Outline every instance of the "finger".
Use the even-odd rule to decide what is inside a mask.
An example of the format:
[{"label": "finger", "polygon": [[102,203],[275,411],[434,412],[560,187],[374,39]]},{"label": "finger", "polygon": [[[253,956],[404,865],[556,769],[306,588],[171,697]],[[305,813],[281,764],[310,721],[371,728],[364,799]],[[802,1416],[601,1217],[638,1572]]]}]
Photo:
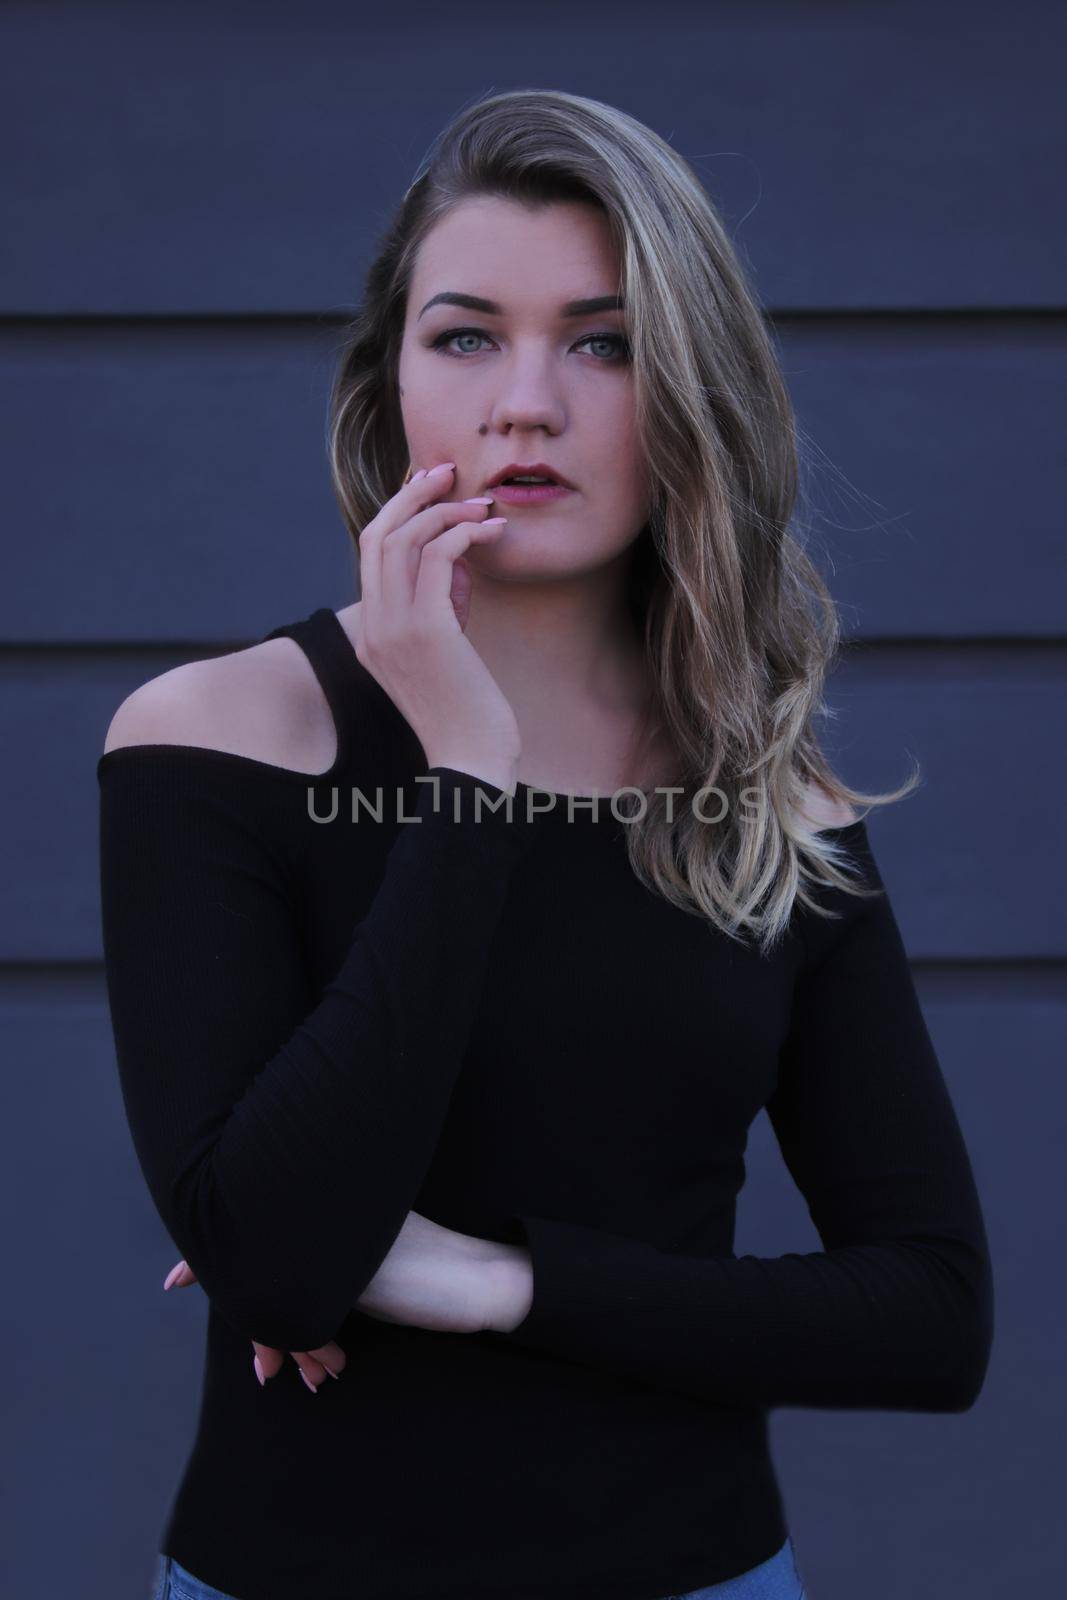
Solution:
[{"label": "finger", "polygon": [[325,1369],[305,1352],[289,1352],[297,1365],[304,1383],[313,1393],[317,1393],[318,1387],[325,1379],[327,1375]]},{"label": "finger", "polygon": [[163,1291],[168,1291],[175,1286],[184,1287],[198,1281],[195,1274],[186,1261],[180,1260],[169,1272],[163,1283]]},{"label": "finger", "polygon": [[461,630],[465,633],[468,625],[470,613],[470,602],[473,586],[470,568],[465,559],[459,556],[453,564],[452,581],[450,591],[450,598]]},{"label": "finger", "polygon": [[367,599],[369,612],[381,600],[381,557],[382,543],[386,535],[429,501],[451,478],[451,470],[434,474],[429,489],[426,482],[431,475],[423,468],[386,503],[358,536],[360,589],[362,599]]},{"label": "finger", "polygon": [[462,521],[481,521],[492,507],[489,503],[446,501],[426,506],[384,537],[381,552],[380,573],[382,614],[387,615],[392,607],[409,607],[413,602],[422,550],[429,544],[437,540],[444,530]]},{"label": "finger", "polygon": [[[328,1376],[338,1379],[341,1370],[327,1352],[328,1347],[320,1347],[319,1352],[300,1351],[290,1352],[300,1371],[305,1384],[315,1392]],[[325,1360],[319,1358],[325,1356]]]},{"label": "finger", "polygon": [[283,1365],[285,1357],[283,1351],[253,1341],[254,1356],[253,1365],[257,1377],[262,1385],[270,1378],[276,1375]]},{"label": "finger", "polygon": [[494,518],[484,522],[463,522],[447,530],[436,539],[427,544],[422,552],[414,600],[414,609],[428,620],[441,614],[441,607],[449,603],[453,581],[455,560],[474,544],[491,542],[499,536],[508,518]]},{"label": "finger", "polygon": [[339,1377],[345,1369],[347,1362],[346,1352],[332,1340],[325,1345],[307,1353],[319,1362],[331,1376]]}]

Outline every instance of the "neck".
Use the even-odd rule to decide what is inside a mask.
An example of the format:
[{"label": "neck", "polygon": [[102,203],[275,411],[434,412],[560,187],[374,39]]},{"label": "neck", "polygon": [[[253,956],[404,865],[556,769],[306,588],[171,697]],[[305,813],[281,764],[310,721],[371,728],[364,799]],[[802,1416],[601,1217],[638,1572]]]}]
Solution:
[{"label": "neck", "polygon": [[472,596],[467,636],[512,704],[521,725],[524,716],[533,723],[546,723],[570,706],[610,716],[632,712],[644,703],[649,679],[642,640],[627,610],[622,584],[606,586],[601,573],[544,583],[496,583],[478,576]]},{"label": "neck", "polygon": [[546,781],[562,777],[577,784],[625,781],[641,761],[641,740],[651,701],[651,676],[643,642],[626,606],[625,567],[544,582],[499,583],[478,574],[472,595],[466,634],[513,708],[522,737],[524,770]]}]

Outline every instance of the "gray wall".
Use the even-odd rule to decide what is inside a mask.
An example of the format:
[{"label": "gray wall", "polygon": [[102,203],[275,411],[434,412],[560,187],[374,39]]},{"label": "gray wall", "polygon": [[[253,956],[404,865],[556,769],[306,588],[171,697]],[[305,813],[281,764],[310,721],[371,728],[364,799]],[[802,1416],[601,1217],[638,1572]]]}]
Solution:
[{"label": "gray wall", "polygon": [[[405,5],[379,19],[342,6],[9,4],[0,16],[6,224],[0,287],[5,582],[0,587],[0,724],[7,761],[0,959],[7,1435],[2,1561],[20,1598],[147,1596],[156,1540],[194,1427],[205,1303],[198,1288],[163,1296],[160,1280],[175,1258],[140,1177],[122,1116],[100,965],[95,765],[112,711],[131,688],[176,663],[235,647],[313,608],[352,601],[348,543],[329,489],[323,441],[332,355],[374,239],[438,127],[476,94],[523,85],[565,88],[620,104],[677,144],[721,205],[784,345],[787,377],[812,448],[815,548],[842,605],[849,646],[832,690],[840,767],[857,785],[891,787],[918,758],[924,787],[873,824],[929,1021],[967,1138],[987,1214],[999,1295],[993,1366],[976,1408],[961,1416],[781,1411],[772,1428],[795,1544],[817,1600],[1044,1594],[1063,1571],[1062,1150],[1066,1128],[1063,746],[1064,249],[1061,7],[885,4],[577,5],[540,0],[537,8]],[[762,1116],[755,1127],[737,1249],[771,1254],[819,1246]]]}]

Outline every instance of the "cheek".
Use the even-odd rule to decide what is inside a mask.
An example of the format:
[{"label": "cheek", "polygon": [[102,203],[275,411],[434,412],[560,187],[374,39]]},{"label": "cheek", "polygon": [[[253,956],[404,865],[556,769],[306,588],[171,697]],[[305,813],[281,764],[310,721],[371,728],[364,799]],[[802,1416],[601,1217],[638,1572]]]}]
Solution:
[{"label": "cheek", "polygon": [[643,452],[635,438],[620,444],[618,450],[613,452],[611,480],[608,490],[615,511],[626,522],[636,517],[643,521],[647,515],[651,488],[651,477]]},{"label": "cheek", "polygon": [[605,407],[602,417],[605,436],[609,442],[618,503],[631,505],[635,502],[646,503],[651,481],[643,447],[638,435],[637,421],[631,385],[627,385],[624,392],[617,395],[615,404]]},{"label": "cheek", "polygon": [[402,347],[397,370],[398,387],[402,409],[406,417],[425,420],[427,413],[435,408],[440,409],[440,390],[443,383],[439,367],[445,363],[427,360],[425,353],[417,347],[407,350]]}]

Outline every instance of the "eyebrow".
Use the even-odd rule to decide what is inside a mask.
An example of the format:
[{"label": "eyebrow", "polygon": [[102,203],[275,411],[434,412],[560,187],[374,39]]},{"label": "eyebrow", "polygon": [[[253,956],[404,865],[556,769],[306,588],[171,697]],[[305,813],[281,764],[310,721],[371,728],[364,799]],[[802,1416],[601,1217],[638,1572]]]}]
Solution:
[{"label": "eyebrow", "polygon": [[[448,304],[490,315],[503,315],[503,309],[498,303],[484,298],[457,292],[442,292],[429,300],[419,313],[418,320],[432,307],[438,304]],[[617,295],[606,295],[571,301],[563,305],[560,314],[563,318],[577,318],[603,311],[625,309],[622,297]]]}]

